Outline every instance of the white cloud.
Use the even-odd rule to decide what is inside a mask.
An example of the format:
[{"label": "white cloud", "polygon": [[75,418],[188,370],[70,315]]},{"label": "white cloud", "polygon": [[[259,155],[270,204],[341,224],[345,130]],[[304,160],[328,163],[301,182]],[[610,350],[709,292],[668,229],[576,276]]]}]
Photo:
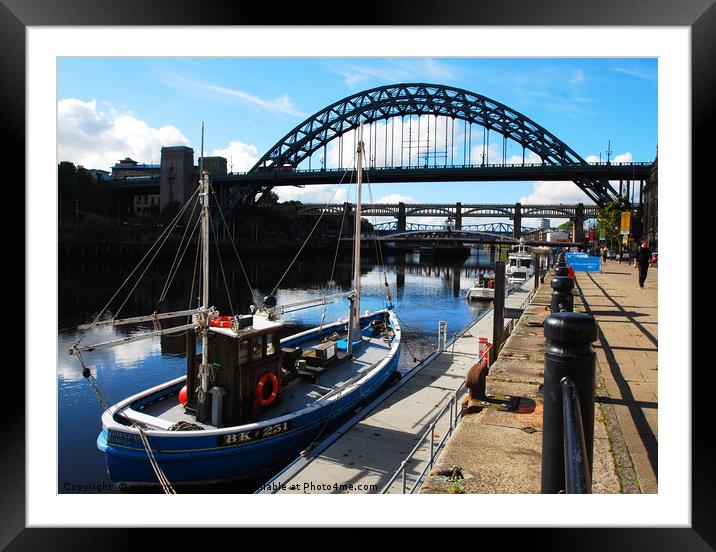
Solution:
[{"label": "white cloud", "polygon": [[633,157],[631,153],[630,152],[626,152],[626,153],[616,155],[613,159],[612,161],[616,163],[622,162],[625,163],[629,163],[633,161]]},{"label": "white cloud", "polygon": [[127,112],[122,113],[109,107],[105,110],[99,109],[96,100],[84,101],[74,98],[65,98],[58,101],[58,153],[60,161],[69,161],[90,168],[108,169],[120,159],[128,156],[142,163],[159,163],[162,145],[190,145],[189,140],[174,125],[166,125],[155,129],[144,121]]},{"label": "white cloud", "polygon": [[312,185],[304,188],[300,188],[288,186],[275,187],[273,191],[278,195],[281,202],[290,201],[300,201],[304,203],[312,203],[325,204],[329,202],[335,204],[340,204],[348,201],[348,193],[347,186],[343,185],[338,189],[333,185]]},{"label": "white cloud", "polygon": [[525,204],[541,204],[578,203],[591,204],[595,203],[573,182],[553,181],[540,181],[533,183],[533,192],[530,194],[519,199],[520,203]]},{"label": "white cloud", "polygon": [[165,84],[192,94],[199,94],[213,98],[237,100],[249,105],[262,108],[274,113],[290,115],[296,117],[303,117],[307,115],[296,108],[288,95],[284,94],[273,99],[262,98],[241,90],[195,80],[173,73],[165,73],[160,76],[160,80]]},{"label": "white cloud", "polygon": [[[633,157],[631,152],[626,152],[610,158],[610,162],[615,163],[629,163],[633,161]],[[588,162],[591,163],[606,162],[607,160],[606,153],[600,156],[598,155],[589,155],[584,159]]]},{"label": "white cloud", "polygon": [[227,147],[213,150],[211,156],[220,156],[226,158],[227,162],[227,170],[230,172],[244,172],[249,170],[259,160],[259,155],[256,146],[250,144],[246,144],[239,141],[231,141]]},{"label": "white cloud", "polygon": [[657,81],[657,71],[650,68],[634,66],[631,67],[615,67],[609,70],[615,72],[641,79],[646,80]]},{"label": "white cloud", "polygon": [[363,86],[368,81],[378,81],[391,83],[402,82],[423,82],[452,80],[456,79],[456,69],[447,63],[433,59],[389,59],[378,65],[363,65],[344,63],[331,65],[330,70],[344,78],[344,82],[350,87]]},{"label": "white cloud", "polygon": [[397,193],[393,193],[379,198],[374,203],[394,204],[402,202],[410,204],[411,203],[419,203],[415,198]]}]

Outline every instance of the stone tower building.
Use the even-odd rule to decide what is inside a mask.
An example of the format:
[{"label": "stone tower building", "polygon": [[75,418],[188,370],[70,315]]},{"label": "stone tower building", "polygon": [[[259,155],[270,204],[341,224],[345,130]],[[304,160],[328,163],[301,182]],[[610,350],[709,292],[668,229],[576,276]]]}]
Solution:
[{"label": "stone tower building", "polygon": [[196,182],[192,148],[184,146],[162,147],[161,154],[160,191],[160,209],[163,209],[172,202],[176,202],[182,205],[189,198],[196,188]]}]

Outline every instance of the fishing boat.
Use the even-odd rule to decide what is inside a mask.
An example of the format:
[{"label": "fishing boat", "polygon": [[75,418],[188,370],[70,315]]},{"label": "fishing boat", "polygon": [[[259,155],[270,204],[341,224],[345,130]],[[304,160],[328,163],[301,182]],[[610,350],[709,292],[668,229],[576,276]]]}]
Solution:
[{"label": "fishing boat", "polygon": [[523,284],[534,275],[534,261],[532,248],[524,244],[524,239],[520,238],[519,243],[512,248],[508,255],[508,262],[505,273],[508,283],[513,284]]},{"label": "fishing boat", "polygon": [[[361,189],[364,149],[361,122],[356,152],[356,190],[353,289],[317,298],[278,305],[275,296],[269,295],[247,313],[223,315],[211,304],[209,293],[209,237],[211,184],[207,173],[201,169],[198,186],[200,231],[197,258],[201,257],[201,304],[190,309],[122,319],[96,319],[80,329],[131,324],[154,323],[153,330],[93,345],[74,344],[69,353],[79,357],[87,379],[93,384],[99,398],[103,395],[83,358],[92,352],[158,336],[186,333],[187,345],[186,375],[138,392],[106,408],[101,417],[102,429],[96,444],[106,456],[107,469],[113,482],[128,485],[159,485],[169,494],[178,484],[206,484],[251,478],[287,464],[322,439],[336,423],[371,399],[397,376],[402,333],[388,293],[384,309],[361,313],[360,253]],[[347,317],[281,338],[279,333],[286,322],[280,318],[286,313],[348,299]],[[162,327],[163,321],[180,319],[178,326]]]}]

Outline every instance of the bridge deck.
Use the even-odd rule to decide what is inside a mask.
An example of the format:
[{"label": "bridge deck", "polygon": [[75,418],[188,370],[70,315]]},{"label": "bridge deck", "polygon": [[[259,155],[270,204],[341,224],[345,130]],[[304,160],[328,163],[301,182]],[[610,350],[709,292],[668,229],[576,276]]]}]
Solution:
[{"label": "bridge deck", "polygon": [[[372,183],[396,183],[478,181],[522,181],[545,180],[573,181],[582,178],[588,178],[598,180],[647,180],[651,167],[651,163],[636,163],[567,165],[528,164],[524,165],[465,165],[428,167],[365,167],[366,178]],[[236,173],[212,178],[215,183],[236,184],[269,184],[273,186],[286,186],[328,184],[335,184],[340,181],[346,169],[310,170],[259,171],[244,173]]]}]

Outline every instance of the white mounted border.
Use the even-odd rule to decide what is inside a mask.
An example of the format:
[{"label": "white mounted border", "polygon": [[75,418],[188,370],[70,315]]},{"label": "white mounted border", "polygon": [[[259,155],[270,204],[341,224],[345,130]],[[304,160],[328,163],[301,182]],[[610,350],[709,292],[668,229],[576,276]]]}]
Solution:
[{"label": "white mounted border", "polygon": [[[604,526],[690,526],[690,432],[690,351],[684,356],[683,346],[690,343],[690,305],[681,298],[690,296],[690,266],[683,252],[690,251],[691,151],[690,29],[686,27],[614,28],[594,27],[417,27],[280,28],[276,27],[28,27],[27,32],[27,217],[28,271],[27,310],[56,321],[56,287],[49,284],[57,261],[56,154],[56,57],[63,56],[325,57],[327,43],[333,57],[569,57],[659,57],[659,170],[661,215],[659,249],[661,290],[659,300],[661,331],[659,395],[663,415],[659,419],[659,495],[521,496],[515,509],[515,496],[491,495],[492,508],[484,508],[485,497],[462,495],[377,496],[271,495],[57,495],[56,460],[57,414],[56,379],[57,331],[53,323],[36,325],[27,333],[27,443],[27,526],[238,526],[243,525],[328,526],[556,526]],[[196,507],[196,501],[211,501],[211,508]],[[268,512],[286,512],[279,517]]]}]

